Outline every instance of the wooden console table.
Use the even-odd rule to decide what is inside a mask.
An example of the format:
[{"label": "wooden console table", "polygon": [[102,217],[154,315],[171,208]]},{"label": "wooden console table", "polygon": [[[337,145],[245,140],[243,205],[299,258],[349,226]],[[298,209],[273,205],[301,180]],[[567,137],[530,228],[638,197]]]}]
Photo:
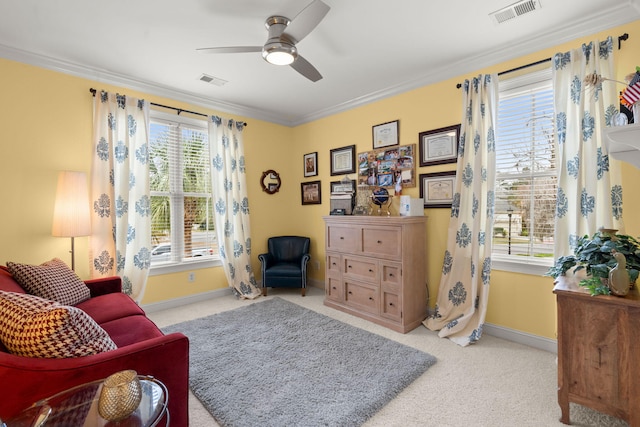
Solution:
[{"label": "wooden console table", "polygon": [[561,422],[570,425],[569,402],[574,402],[627,421],[631,427],[640,427],[640,296],[635,289],[627,297],[605,296],[592,296],[585,292],[566,290],[556,286],[558,318],[558,402],[561,409]]}]

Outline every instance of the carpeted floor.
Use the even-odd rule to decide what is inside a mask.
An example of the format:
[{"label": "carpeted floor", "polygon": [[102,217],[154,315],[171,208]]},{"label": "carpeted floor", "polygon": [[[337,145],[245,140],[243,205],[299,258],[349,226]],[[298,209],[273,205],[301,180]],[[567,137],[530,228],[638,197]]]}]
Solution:
[{"label": "carpeted floor", "polygon": [[[560,412],[557,402],[557,368],[555,354],[496,338],[485,334],[478,344],[462,348],[421,326],[407,334],[400,334],[362,319],[335,310],[323,305],[324,293],[321,289],[309,288],[306,297],[301,297],[298,290],[270,289],[268,299],[276,296],[349,324],[428,353],[436,357],[439,361],[413,382],[365,423],[363,427],[446,427],[450,426],[507,427],[564,427],[559,421]],[[162,327],[264,301],[262,297],[255,301],[241,301],[230,295],[171,309],[149,313],[149,317]],[[572,403],[571,408],[571,425],[581,427],[625,427],[627,423]],[[189,403],[191,427],[208,427],[218,425],[198,400],[193,395]]]},{"label": "carpeted floor", "polygon": [[214,416],[220,425],[233,427],[273,426],[357,426],[363,423],[437,361],[433,356],[391,340],[336,320],[277,297],[229,311],[165,327],[166,332],[182,332],[190,338],[190,383],[192,391]]}]

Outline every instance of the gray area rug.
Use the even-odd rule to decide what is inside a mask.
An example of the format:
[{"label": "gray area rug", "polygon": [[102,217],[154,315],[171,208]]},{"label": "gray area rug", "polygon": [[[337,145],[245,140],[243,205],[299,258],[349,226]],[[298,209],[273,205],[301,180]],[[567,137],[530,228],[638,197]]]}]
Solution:
[{"label": "gray area rug", "polygon": [[192,390],[221,426],[232,427],[255,426],[355,426],[363,423],[436,362],[434,356],[349,325],[276,297],[240,308],[163,328],[165,332],[182,332],[190,338],[190,385]]}]

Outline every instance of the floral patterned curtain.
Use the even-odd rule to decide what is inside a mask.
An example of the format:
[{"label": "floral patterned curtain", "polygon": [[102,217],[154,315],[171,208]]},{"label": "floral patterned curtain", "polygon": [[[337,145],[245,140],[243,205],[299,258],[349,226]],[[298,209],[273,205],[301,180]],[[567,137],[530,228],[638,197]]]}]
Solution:
[{"label": "floral patterned curtain", "polygon": [[611,124],[612,119],[619,109],[616,82],[605,80],[593,86],[585,86],[585,76],[595,73],[605,79],[614,80],[613,40],[610,36],[603,42],[593,41],[569,52],[555,54],[553,58],[553,81],[555,104],[558,181],[555,227],[555,243],[554,252],[556,257],[571,254],[577,237],[593,234],[601,227],[623,231],[622,212],[622,192],[619,162],[609,157],[603,142],[603,129]]},{"label": "floral patterned curtain", "polygon": [[242,133],[245,124],[231,119],[224,119],[213,115],[209,121],[210,158],[212,166],[211,175],[216,223],[216,231],[219,244],[220,255],[229,285],[240,298],[254,299],[262,294],[257,286],[251,265],[251,245],[248,195],[247,197],[246,176]]},{"label": "floral patterned curtain", "polygon": [[122,276],[123,291],[139,302],[142,298],[146,284],[150,263],[151,230],[149,186],[148,140],[149,118],[149,104],[143,100],[112,93],[102,92],[94,97],[94,125],[92,169],[91,176],[92,234],[90,239],[91,277]]},{"label": "floral patterned curtain", "polygon": [[459,345],[465,346],[480,339],[485,318],[488,299],[492,244],[491,240],[494,216],[495,154],[495,135],[497,112],[498,86],[497,75],[481,75],[463,83],[463,115],[458,152],[456,183],[448,232],[448,236],[435,314],[423,322],[428,329],[439,330],[439,337],[447,337]]}]

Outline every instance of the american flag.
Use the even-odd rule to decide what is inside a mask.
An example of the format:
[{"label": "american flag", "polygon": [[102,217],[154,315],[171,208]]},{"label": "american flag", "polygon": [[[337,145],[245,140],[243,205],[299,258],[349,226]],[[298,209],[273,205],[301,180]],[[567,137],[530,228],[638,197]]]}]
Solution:
[{"label": "american flag", "polygon": [[629,106],[635,104],[640,98],[640,72],[636,72],[634,76],[630,82],[628,87],[623,91],[622,95],[622,99],[627,102]]}]

